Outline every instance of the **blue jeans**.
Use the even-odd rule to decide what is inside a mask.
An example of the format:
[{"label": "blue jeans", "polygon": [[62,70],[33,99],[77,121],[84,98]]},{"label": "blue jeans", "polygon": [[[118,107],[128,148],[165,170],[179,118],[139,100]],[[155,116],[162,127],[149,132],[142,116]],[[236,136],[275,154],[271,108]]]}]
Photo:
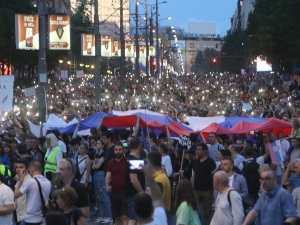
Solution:
[{"label": "blue jeans", "polygon": [[112,217],[111,208],[111,204],[109,196],[105,189],[105,180],[104,171],[98,171],[94,173],[94,180],[95,192],[97,196],[98,196],[100,200],[99,207],[99,216],[102,217]]}]

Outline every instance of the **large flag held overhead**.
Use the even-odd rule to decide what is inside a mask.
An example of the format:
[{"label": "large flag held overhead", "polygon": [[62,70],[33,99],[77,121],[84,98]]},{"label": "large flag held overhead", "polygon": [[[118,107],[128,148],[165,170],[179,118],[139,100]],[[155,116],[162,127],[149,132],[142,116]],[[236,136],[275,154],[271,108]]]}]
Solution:
[{"label": "large flag held overhead", "polygon": [[[103,125],[109,128],[123,128],[134,127],[137,121],[137,116],[140,116],[139,126],[143,128],[148,128],[152,133],[152,131],[158,134],[166,131],[166,124],[173,137],[181,134],[187,136],[192,132],[200,133],[201,132],[206,133],[214,132],[217,134],[242,134],[260,130],[266,132],[272,129],[275,135],[277,131],[282,130],[287,136],[291,131],[291,124],[287,122],[275,119],[261,118],[237,117],[226,117],[222,116],[218,117],[189,117],[185,119],[189,125],[182,124],[168,117],[158,113],[147,110],[133,110],[129,111],[113,111],[113,114],[102,112],[100,112],[79,122],[79,131],[86,130],[92,128],[96,128],[104,115],[108,115],[108,118],[104,119]],[[48,126],[50,130],[57,129],[62,133],[70,133],[74,132],[78,122],[66,124],[61,118],[61,123],[57,121]]]}]

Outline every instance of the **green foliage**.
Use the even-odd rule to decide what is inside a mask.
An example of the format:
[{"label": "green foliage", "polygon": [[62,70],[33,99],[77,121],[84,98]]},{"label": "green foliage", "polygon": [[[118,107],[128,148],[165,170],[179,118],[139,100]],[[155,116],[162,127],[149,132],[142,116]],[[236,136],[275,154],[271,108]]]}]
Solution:
[{"label": "green foliage", "polygon": [[219,61],[222,71],[226,70],[227,71],[235,73],[240,73],[241,69],[246,67],[245,66],[245,54],[247,39],[247,32],[240,29],[236,30],[237,31],[231,32],[230,29],[227,33],[227,35],[224,39],[224,45],[222,46],[222,50]]},{"label": "green foliage", "polygon": [[273,65],[274,70],[280,70],[284,68],[287,72],[291,71],[293,65],[300,65],[300,54],[299,56],[300,48],[300,15],[299,11],[300,5],[300,1],[286,0],[257,0],[256,2],[254,11],[249,15],[247,32],[251,37],[249,40],[249,50],[252,55],[256,56],[261,54],[267,57],[268,59]]}]

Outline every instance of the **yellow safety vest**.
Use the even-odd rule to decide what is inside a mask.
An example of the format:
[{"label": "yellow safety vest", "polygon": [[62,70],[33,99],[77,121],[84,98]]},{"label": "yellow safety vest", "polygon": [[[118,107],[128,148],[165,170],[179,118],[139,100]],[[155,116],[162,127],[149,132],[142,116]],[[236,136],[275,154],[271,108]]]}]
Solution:
[{"label": "yellow safety vest", "polygon": [[11,177],[11,172],[9,168],[4,165],[0,165],[0,175],[1,173],[4,177],[6,174],[5,173],[6,171],[5,171],[7,167],[7,171],[8,174],[7,175]]},{"label": "yellow safety vest", "polygon": [[48,158],[48,151],[46,154],[44,159],[45,163],[45,168],[44,173],[45,175],[47,171],[48,172],[56,173],[57,169],[57,165],[56,156],[59,151],[61,151],[61,148],[60,147],[56,147],[52,153],[50,151],[49,153],[51,153],[49,157]]}]

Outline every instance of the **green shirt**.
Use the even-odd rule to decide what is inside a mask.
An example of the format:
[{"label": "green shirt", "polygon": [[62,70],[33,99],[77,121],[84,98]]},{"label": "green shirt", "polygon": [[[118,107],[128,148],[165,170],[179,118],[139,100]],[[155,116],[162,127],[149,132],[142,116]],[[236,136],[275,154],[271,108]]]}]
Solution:
[{"label": "green shirt", "polygon": [[199,218],[198,212],[194,210],[193,209],[190,205],[188,205],[186,201],[185,201],[181,203],[177,210],[176,214],[177,218],[176,225],[182,224],[183,225],[201,225]]}]

